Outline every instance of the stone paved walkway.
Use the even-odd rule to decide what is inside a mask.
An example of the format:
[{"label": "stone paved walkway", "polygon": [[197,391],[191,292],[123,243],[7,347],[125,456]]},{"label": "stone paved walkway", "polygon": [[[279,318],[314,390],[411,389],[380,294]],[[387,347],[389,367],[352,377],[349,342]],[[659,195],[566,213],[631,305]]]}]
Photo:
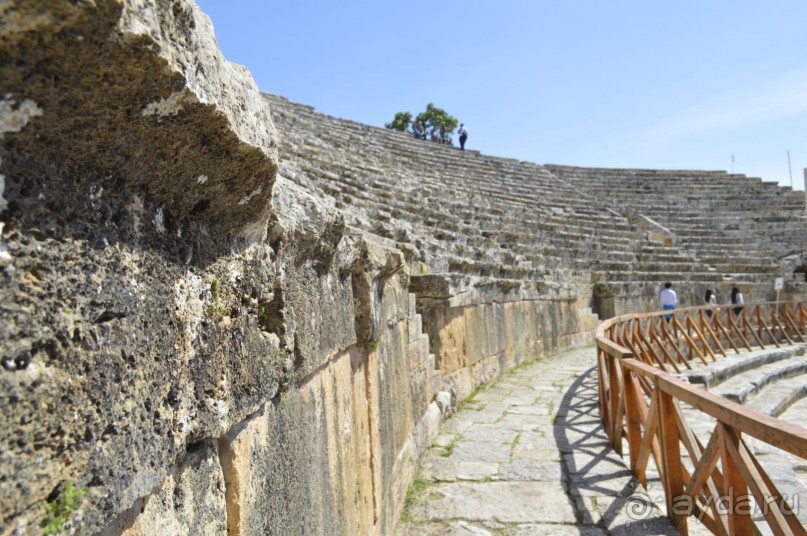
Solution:
[{"label": "stone paved walkway", "polygon": [[660,483],[651,481],[649,496],[633,479],[624,461],[609,448],[599,417],[594,346],[568,352],[517,369],[476,394],[441,428],[441,433],[423,461],[419,477],[425,486],[405,513],[396,531],[397,536],[446,535],[493,535],[510,536],[565,535],[678,534],[664,515]]}]

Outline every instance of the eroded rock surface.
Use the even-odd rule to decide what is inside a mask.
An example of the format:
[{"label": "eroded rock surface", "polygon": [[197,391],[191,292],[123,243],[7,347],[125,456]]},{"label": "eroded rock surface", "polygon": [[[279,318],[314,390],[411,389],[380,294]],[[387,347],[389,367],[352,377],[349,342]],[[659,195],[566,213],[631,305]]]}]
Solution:
[{"label": "eroded rock surface", "polygon": [[67,533],[150,534],[163,529],[176,534],[249,534],[275,526],[292,535],[313,526],[327,533],[389,533],[397,516],[417,458],[434,437],[441,414],[429,405],[439,379],[408,288],[409,274],[402,253],[348,227],[333,204],[276,175],[275,139],[266,104],[242,69],[226,64],[215,50],[207,19],[187,2],[4,2],[3,73],[8,85],[2,104],[0,284],[0,387],[4,433],[0,441],[0,533],[41,531],[47,503],[57,499],[68,481],[89,491],[65,525]]},{"label": "eroded rock surface", "polygon": [[276,258],[293,229],[281,228],[273,246],[266,241],[277,162],[275,131],[266,105],[246,70],[225,61],[216,47],[209,19],[190,1],[24,1],[0,2],[0,138],[0,279],[0,334],[3,437],[0,441],[0,531],[36,527],[44,514],[43,503],[53,498],[66,480],[90,488],[70,527],[83,533],[98,530],[164,484],[192,446],[221,435],[292,381],[294,367],[279,358],[286,334],[272,325],[272,304],[285,285]]},{"label": "eroded rock surface", "polygon": [[[195,249],[189,255],[208,260],[229,247],[232,239],[253,239],[262,237],[277,163],[275,131],[266,106],[246,69],[224,61],[215,43],[210,21],[192,1],[101,0],[94,2],[27,0],[3,2],[0,57],[0,133],[3,137],[2,164],[9,221],[51,236],[94,237],[97,224],[103,226],[106,242],[138,240],[144,245],[186,246]],[[136,225],[129,211],[135,195],[142,199],[146,211]]]}]

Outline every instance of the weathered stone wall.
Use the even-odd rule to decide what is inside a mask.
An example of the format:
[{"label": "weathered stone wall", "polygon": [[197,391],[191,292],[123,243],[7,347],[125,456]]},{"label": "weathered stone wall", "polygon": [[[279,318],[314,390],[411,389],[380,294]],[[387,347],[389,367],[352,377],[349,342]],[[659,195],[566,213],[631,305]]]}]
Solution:
[{"label": "weathered stone wall", "polygon": [[512,367],[570,348],[588,344],[599,319],[580,304],[577,294],[578,286],[562,288],[524,282],[480,282],[469,278],[440,276],[412,277],[412,288],[418,295],[418,311],[421,316],[446,389],[453,394],[455,402],[463,400],[476,388],[492,381]]},{"label": "weathered stone wall", "polygon": [[[658,294],[663,286],[663,282],[648,282],[622,285],[611,285],[595,286],[593,292],[594,311],[603,319],[643,311],[658,310]],[[732,288],[736,283],[741,290],[745,303],[776,301],[777,295],[774,289],[774,279],[764,282],[719,283],[694,281],[675,282],[673,289],[677,292],[680,307],[701,306],[706,289],[711,289],[717,293],[719,305],[726,304]],[[792,280],[786,282],[779,296],[780,301],[802,301],[807,299],[807,283]]]},{"label": "weathered stone wall", "polygon": [[89,489],[77,510],[69,514],[65,531],[78,534],[390,533],[418,457],[434,435],[442,412],[432,400],[440,382],[426,339],[417,323],[402,253],[349,233],[338,210],[277,176],[276,140],[267,105],[244,69],[227,63],[216,49],[208,19],[190,1],[25,1],[3,3],[1,32],[0,171],[0,407],[0,534],[42,532],[46,504],[59,499],[67,481]]},{"label": "weathered stone wall", "polygon": [[[36,532],[46,501],[56,499],[65,480],[90,488],[73,522],[79,532],[95,532],[162,484],[192,446],[216,437],[276,395],[285,373],[277,363],[280,341],[262,332],[254,299],[268,299],[278,279],[269,244],[254,244],[264,236],[277,164],[273,130],[266,106],[253,107],[258,92],[247,73],[226,63],[215,48],[208,22],[192,3],[46,2],[4,2],[0,70],[3,87],[0,164],[3,181],[0,305],[2,423],[7,432],[0,441],[0,518],[3,529]],[[217,77],[206,78],[201,67],[217,71]]]}]

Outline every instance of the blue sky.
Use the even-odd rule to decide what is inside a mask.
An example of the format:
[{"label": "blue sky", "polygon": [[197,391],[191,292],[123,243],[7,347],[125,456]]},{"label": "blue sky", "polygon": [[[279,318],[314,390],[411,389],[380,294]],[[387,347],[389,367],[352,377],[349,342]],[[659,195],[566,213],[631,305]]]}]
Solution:
[{"label": "blue sky", "polygon": [[469,129],[468,147],[488,154],[543,163],[606,167],[730,170],[740,173],[790,185],[787,154],[790,150],[794,188],[804,189],[803,169],[807,166],[807,6],[805,0],[683,0],[675,2],[606,0],[500,0],[373,2],[202,0],[197,3],[212,19],[220,48],[228,59],[248,67],[261,90],[314,106],[320,112],[378,126],[391,120],[396,111],[421,112],[430,101],[461,120]]}]

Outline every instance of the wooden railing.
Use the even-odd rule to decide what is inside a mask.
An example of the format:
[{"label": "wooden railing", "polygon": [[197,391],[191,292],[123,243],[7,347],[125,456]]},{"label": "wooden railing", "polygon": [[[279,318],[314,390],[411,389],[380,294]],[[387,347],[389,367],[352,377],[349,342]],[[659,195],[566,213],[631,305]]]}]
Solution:
[{"label": "wooden railing", "polygon": [[[687,534],[689,516],[694,515],[714,534],[727,535],[758,534],[759,530],[751,515],[756,505],[774,534],[807,534],[787,497],[782,494],[746,444],[743,433],[807,460],[807,430],[746,407],[689,384],[672,374],[691,367],[694,359],[705,364],[719,355],[731,360],[730,352],[805,342],[804,333],[807,326],[807,307],[802,303],[765,303],[748,305],[738,314],[729,309],[695,308],[623,316],[603,322],[597,332],[599,395],[600,412],[610,444],[621,455],[625,439],[629,447],[631,472],[646,488],[648,464],[652,454],[664,491],[667,513],[681,534]],[[681,402],[717,420],[714,429],[705,444],[694,435],[681,410]],[[683,460],[681,446],[689,454],[689,464]]]}]

